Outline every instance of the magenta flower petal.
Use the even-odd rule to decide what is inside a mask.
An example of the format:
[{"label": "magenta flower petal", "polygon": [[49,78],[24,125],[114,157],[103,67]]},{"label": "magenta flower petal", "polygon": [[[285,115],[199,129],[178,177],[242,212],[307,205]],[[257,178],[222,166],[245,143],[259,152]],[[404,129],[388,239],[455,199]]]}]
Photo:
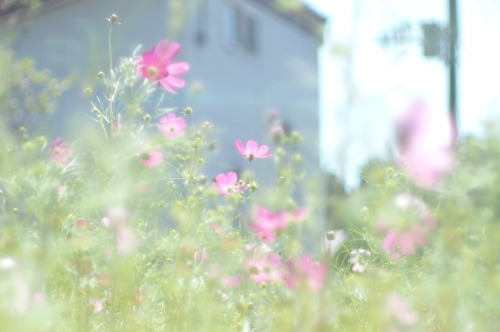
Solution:
[{"label": "magenta flower petal", "polygon": [[382,246],[385,251],[391,251],[395,248],[397,239],[398,237],[398,233],[395,231],[390,231],[386,236],[383,242]]},{"label": "magenta flower petal", "polygon": [[266,145],[263,145],[259,147],[256,153],[256,154],[261,155],[266,154],[266,153],[269,149],[270,148]]},{"label": "magenta flower petal", "polygon": [[398,243],[401,250],[401,253],[405,255],[411,255],[415,253],[416,249],[415,244],[415,240],[412,233],[410,232],[405,232],[407,233],[403,233],[398,236]]},{"label": "magenta flower petal", "polygon": [[248,154],[252,154],[256,155],[257,154],[258,144],[256,141],[250,140],[246,142],[246,150]]},{"label": "magenta flower petal", "polygon": [[182,79],[174,76],[168,76],[164,79],[162,79],[160,83],[163,85],[164,83],[162,82],[166,81],[171,87],[180,88],[184,87],[185,85],[185,80]]},{"label": "magenta flower petal", "polygon": [[239,139],[238,141],[236,141],[235,145],[238,151],[244,156],[246,155],[246,150],[243,144]]},{"label": "magenta flower petal", "polygon": [[160,85],[167,91],[171,93],[176,94],[176,91],[173,86],[169,84],[169,82],[165,79],[163,79],[159,81]]},{"label": "magenta flower petal", "polygon": [[178,75],[186,73],[189,70],[190,66],[187,62],[183,62],[179,63],[174,63],[168,66],[168,70],[171,75]]},{"label": "magenta flower petal", "polygon": [[[180,51],[180,45],[177,43],[171,43],[165,48],[165,44],[162,44],[162,49],[160,50],[160,54],[164,54],[164,60],[170,62],[172,61],[174,57],[178,56],[177,55]],[[166,41],[162,41],[165,42],[166,44]]]},{"label": "magenta flower petal", "polygon": [[228,172],[227,175],[227,182],[232,185],[236,185],[237,181],[237,174],[234,172]]}]

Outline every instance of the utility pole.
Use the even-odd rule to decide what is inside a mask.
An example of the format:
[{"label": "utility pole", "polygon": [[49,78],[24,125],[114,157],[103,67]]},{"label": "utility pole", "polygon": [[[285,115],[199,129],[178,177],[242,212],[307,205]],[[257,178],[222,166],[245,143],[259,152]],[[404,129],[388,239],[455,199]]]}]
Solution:
[{"label": "utility pole", "polygon": [[[448,0],[448,24],[446,25],[436,22],[422,22],[421,27],[423,31],[423,37],[422,41],[423,55],[426,57],[438,57],[448,66],[448,81],[449,87],[448,100],[449,116],[454,128],[456,135],[458,132],[458,128],[457,83],[457,74],[456,70],[457,58],[458,29],[457,18],[457,0]],[[381,46],[389,46],[393,44],[412,43],[415,39],[411,29],[411,25],[407,22],[402,22],[380,38]]]},{"label": "utility pole", "polygon": [[457,20],[457,5],[456,0],[449,0],[449,59],[448,58],[449,64],[449,108],[450,116],[456,135],[458,130],[457,125],[458,121],[457,116],[457,99],[456,88],[457,84],[456,69],[456,49],[458,37]]}]

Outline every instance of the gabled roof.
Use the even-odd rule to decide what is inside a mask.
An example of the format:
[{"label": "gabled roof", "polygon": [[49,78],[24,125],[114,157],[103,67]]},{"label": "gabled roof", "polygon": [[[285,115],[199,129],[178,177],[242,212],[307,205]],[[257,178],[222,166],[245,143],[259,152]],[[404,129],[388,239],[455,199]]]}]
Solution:
[{"label": "gabled roof", "polygon": [[[254,2],[264,6],[280,16],[288,20],[307,32],[321,39],[325,22],[325,18],[316,13],[305,5],[299,6],[297,8],[289,9],[284,9],[280,8],[279,0],[245,0],[247,1]],[[24,1],[20,0],[16,1],[0,3],[0,21],[5,19],[13,14],[21,14],[30,9],[30,5],[26,5]],[[83,0],[40,0],[40,6],[46,9],[52,6],[62,4],[74,2]]]},{"label": "gabled roof", "polygon": [[312,10],[307,6],[305,4],[294,7],[290,9],[280,8],[279,0],[249,0],[260,4],[265,6],[270,9],[277,14],[295,24],[306,32],[310,33],[319,38],[322,39],[323,31],[326,19],[318,14]]}]

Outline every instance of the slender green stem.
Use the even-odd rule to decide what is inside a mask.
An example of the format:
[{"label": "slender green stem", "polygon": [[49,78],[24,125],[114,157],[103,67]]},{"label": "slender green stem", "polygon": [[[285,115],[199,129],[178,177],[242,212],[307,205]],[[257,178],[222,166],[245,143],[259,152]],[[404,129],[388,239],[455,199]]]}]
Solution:
[{"label": "slender green stem", "polygon": [[109,60],[110,66],[110,72],[113,68],[112,61],[112,46],[111,42],[112,38],[112,28],[113,24],[111,23],[109,26],[108,43]]},{"label": "slender green stem", "polygon": [[[116,86],[115,89],[109,101],[109,137],[112,137],[113,134],[114,116],[113,104],[116,91]],[[110,74],[113,70],[112,53],[112,29],[113,23],[111,23],[109,27],[108,42],[109,64],[110,62]]]}]

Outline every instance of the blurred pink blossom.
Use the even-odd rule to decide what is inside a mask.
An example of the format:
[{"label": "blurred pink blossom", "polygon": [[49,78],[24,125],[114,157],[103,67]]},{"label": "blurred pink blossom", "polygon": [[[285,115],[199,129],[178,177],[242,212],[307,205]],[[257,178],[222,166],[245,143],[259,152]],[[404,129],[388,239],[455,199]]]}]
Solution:
[{"label": "blurred pink blossom", "polygon": [[242,280],[238,277],[224,276],[221,279],[221,284],[223,287],[230,288],[234,288],[240,285]]},{"label": "blurred pink blossom", "polygon": [[257,283],[264,283],[281,280],[281,272],[279,269],[282,262],[280,256],[271,252],[271,250],[265,245],[261,246],[251,245],[246,248],[246,256],[243,262],[243,269],[247,272],[249,279]]},{"label": "blurred pink blossom", "polygon": [[294,221],[297,222],[301,222],[305,220],[307,218],[309,211],[307,207],[299,207],[288,216]]},{"label": "blurred pink blossom", "polygon": [[287,213],[285,212],[272,212],[260,206],[257,209],[256,216],[253,220],[249,222],[249,227],[255,232],[257,236],[262,242],[267,243],[274,242],[276,237],[276,232],[280,230],[285,229],[289,225]]},{"label": "blurred pink blossom", "polygon": [[431,111],[423,101],[416,101],[407,108],[397,121],[396,125],[400,146],[400,155],[399,162],[401,166],[413,180],[415,184],[424,187],[431,187],[435,185],[445,173],[451,170],[454,164],[454,159],[452,150],[455,138],[455,131],[450,120],[446,115]]},{"label": "blurred pink blossom", "polygon": [[88,228],[89,226],[89,222],[87,220],[83,219],[79,219],[78,221],[77,219],[77,228]]},{"label": "blurred pink blossom", "polygon": [[68,143],[62,141],[64,140],[60,137],[59,137],[51,143],[51,153],[50,158],[54,163],[63,165],[68,164],[71,160],[70,158],[72,154],[72,150],[68,148]]},{"label": "blurred pink blossom", "polygon": [[384,250],[390,253],[392,258],[395,258],[399,256],[399,254],[407,255],[411,255],[415,254],[417,245],[424,246],[427,244],[427,234],[421,227],[417,225],[413,225],[410,231],[401,232],[394,230],[389,231],[389,232],[384,239],[382,246]]},{"label": "blurred pink blossom", "polygon": [[160,165],[163,161],[163,154],[157,150],[151,150],[151,151],[143,153],[141,156],[141,163],[146,166],[149,167],[156,167]]},{"label": "blurred pink blossom", "polygon": [[386,309],[388,314],[393,317],[397,319],[400,324],[406,327],[411,327],[415,325],[418,321],[418,315],[416,312],[412,311],[407,302],[403,297],[396,293],[391,293],[386,300]]},{"label": "blurred pink blossom", "polygon": [[323,288],[326,280],[327,272],[327,267],[325,263],[321,262],[316,262],[308,255],[304,255],[300,257],[289,259],[286,264],[282,276],[283,280],[288,288],[295,291],[302,288],[315,292],[317,292]]},{"label": "blurred pink blossom", "polygon": [[407,193],[403,193],[396,196],[394,200],[394,206],[407,215],[411,217],[410,221],[411,225],[405,226],[405,229],[398,229],[396,221],[380,221],[376,226],[379,231],[386,234],[382,244],[382,248],[389,253],[391,258],[395,259],[402,255],[411,255],[415,254],[417,246],[423,246],[427,245],[429,230],[436,228],[436,222],[432,215],[423,201]]},{"label": "blurred pink blossom", "polygon": [[102,311],[103,311],[104,307],[102,301],[98,299],[92,299],[90,300],[90,304],[93,308],[93,311],[94,313],[98,313]]},{"label": "blurred pink blossom", "polygon": [[120,206],[114,206],[107,208],[105,215],[102,219],[103,224],[107,227],[121,228],[126,226],[127,223],[130,216],[127,210]]},{"label": "blurred pink blossom", "polygon": [[139,239],[137,233],[132,229],[128,227],[122,227],[117,230],[116,234],[116,238],[117,252],[121,255],[126,255],[132,253],[138,245]]},{"label": "blurred pink blossom", "polygon": [[143,53],[141,59],[136,64],[140,74],[144,78],[157,83],[163,87],[167,92],[176,93],[176,89],[183,88],[185,84],[185,81],[177,76],[185,73],[189,70],[189,64],[185,62],[172,63],[173,58],[180,52],[180,45],[176,43],[171,43],[166,40],[163,40],[149,50]]},{"label": "blurred pink blossom", "polygon": [[245,191],[244,185],[238,183],[238,178],[236,172],[229,172],[226,174],[218,174],[213,182],[213,185],[218,191],[221,195],[226,196],[233,192],[236,193]]},{"label": "blurred pink blossom", "polygon": [[274,124],[270,129],[270,134],[274,142],[279,143],[281,142],[285,135],[285,131],[282,125],[280,124]]},{"label": "blurred pink blossom", "polygon": [[238,151],[242,154],[243,158],[249,159],[251,161],[255,159],[261,159],[271,157],[272,153],[267,152],[269,148],[268,146],[264,145],[259,146],[257,142],[252,140],[247,141],[245,147],[239,139],[235,144]]},{"label": "blurred pink blossom", "polygon": [[176,117],[175,113],[169,113],[166,117],[162,117],[157,127],[167,139],[173,140],[185,135],[186,125],[184,118],[180,117]]}]

